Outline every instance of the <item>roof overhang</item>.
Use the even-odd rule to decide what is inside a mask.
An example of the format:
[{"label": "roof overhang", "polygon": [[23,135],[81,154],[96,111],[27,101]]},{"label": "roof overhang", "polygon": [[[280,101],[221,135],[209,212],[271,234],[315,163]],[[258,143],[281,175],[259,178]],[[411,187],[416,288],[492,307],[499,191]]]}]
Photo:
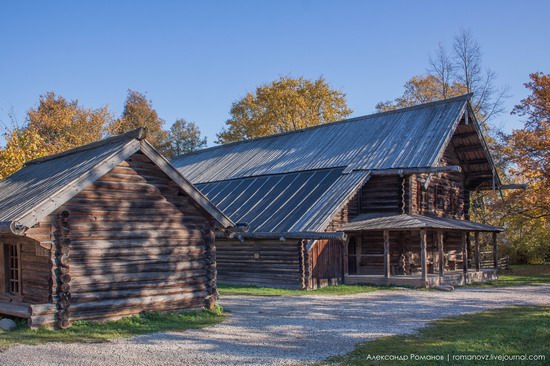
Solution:
[{"label": "roof overhang", "polygon": [[225,237],[236,239],[243,241],[246,239],[269,240],[278,240],[282,241],[291,240],[333,240],[344,241],[347,239],[347,235],[342,231],[336,232],[263,232],[238,232],[232,233]]},{"label": "roof overhang", "polygon": [[365,214],[357,217],[348,223],[342,226],[341,230],[346,232],[363,231],[376,231],[387,230],[392,231],[415,230],[429,229],[434,230],[480,232],[502,232],[504,229],[493,226],[464,220],[452,219],[450,218],[403,214],[395,215]]}]

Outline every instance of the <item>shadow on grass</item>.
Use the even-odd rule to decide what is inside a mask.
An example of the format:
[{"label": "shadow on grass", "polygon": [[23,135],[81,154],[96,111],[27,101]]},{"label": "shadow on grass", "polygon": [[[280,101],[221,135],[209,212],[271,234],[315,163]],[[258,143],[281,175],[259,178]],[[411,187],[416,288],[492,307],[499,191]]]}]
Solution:
[{"label": "shadow on grass", "polygon": [[251,285],[218,284],[218,289],[221,295],[261,296],[303,296],[326,295],[348,295],[373,292],[385,290],[394,290],[404,287],[388,286],[364,285],[347,285],[329,286],[314,290],[303,290],[285,289],[266,287],[262,287]]},{"label": "shadow on grass", "polygon": [[81,321],[75,322],[69,329],[57,330],[44,328],[36,329],[30,329],[25,322],[19,322],[17,329],[9,332],[0,330],[0,348],[4,349],[17,344],[36,345],[51,342],[63,342],[67,343],[84,342],[103,342],[111,339],[124,338],[151,333],[171,331],[180,331],[211,326],[221,322],[224,318],[222,307],[217,307],[213,310],[173,312],[162,313],[154,312],[123,318],[119,320],[106,322]]}]

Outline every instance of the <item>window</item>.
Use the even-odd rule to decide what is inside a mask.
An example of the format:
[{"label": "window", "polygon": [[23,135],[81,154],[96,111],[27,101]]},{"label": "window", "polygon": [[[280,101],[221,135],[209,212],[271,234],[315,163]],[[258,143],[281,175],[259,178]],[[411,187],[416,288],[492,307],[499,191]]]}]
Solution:
[{"label": "window", "polygon": [[18,296],[21,292],[21,277],[20,254],[20,244],[5,244],[4,248],[5,252],[6,270],[6,278],[7,292]]},{"label": "window", "polygon": [[445,194],[443,189],[441,186],[437,186],[435,192],[435,201],[436,209],[440,209],[441,210],[445,209]]}]

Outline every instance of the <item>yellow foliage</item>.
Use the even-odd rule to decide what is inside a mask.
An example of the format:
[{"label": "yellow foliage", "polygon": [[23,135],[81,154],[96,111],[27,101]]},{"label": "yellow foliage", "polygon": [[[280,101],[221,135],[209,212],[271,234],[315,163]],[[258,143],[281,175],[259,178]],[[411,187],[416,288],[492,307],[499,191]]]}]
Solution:
[{"label": "yellow foliage", "polygon": [[38,158],[46,155],[49,153],[44,148],[44,140],[35,130],[25,129],[14,129],[14,130],[6,134],[6,145],[4,149],[0,149],[0,180],[1,180],[12,174],[21,168],[26,161]]},{"label": "yellow foliage", "polygon": [[340,120],[350,115],[352,111],[347,107],[345,94],[338,90],[331,89],[322,77],[316,80],[308,80],[302,77],[298,78],[283,77],[268,84],[259,86],[254,93],[249,93],[240,100],[234,103],[230,111],[231,117],[226,123],[228,127],[218,134],[218,142],[226,143],[284,132],[300,129]]}]

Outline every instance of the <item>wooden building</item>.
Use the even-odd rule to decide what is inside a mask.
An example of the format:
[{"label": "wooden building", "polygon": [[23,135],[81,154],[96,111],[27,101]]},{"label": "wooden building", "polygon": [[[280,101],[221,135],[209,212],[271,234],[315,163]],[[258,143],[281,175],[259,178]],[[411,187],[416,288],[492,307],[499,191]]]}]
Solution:
[{"label": "wooden building", "polygon": [[228,228],[233,224],[145,140],[143,129],[134,131],[62,153],[30,161],[19,171],[0,183],[0,313],[29,319],[30,326],[51,325],[65,327],[75,320],[88,319],[110,319],[150,310],[169,310],[210,307],[216,302],[216,258],[213,231]]},{"label": "wooden building", "polygon": [[444,283],[452,284],[493,279],[497,275],[493,265],[498,259],[495,235],[502,229],[469,221],[470,193],[477,190],[503,189],[479,125],[472,111],[468,95],[432,103],[355,118],[291,132],[219,146],[176,157],[172,163],[215,204],[235,222],[249,227],[249,231],[218,240],[218,275],[221,282],[309,289],[339,283],[365,283],[431,286]]}]

